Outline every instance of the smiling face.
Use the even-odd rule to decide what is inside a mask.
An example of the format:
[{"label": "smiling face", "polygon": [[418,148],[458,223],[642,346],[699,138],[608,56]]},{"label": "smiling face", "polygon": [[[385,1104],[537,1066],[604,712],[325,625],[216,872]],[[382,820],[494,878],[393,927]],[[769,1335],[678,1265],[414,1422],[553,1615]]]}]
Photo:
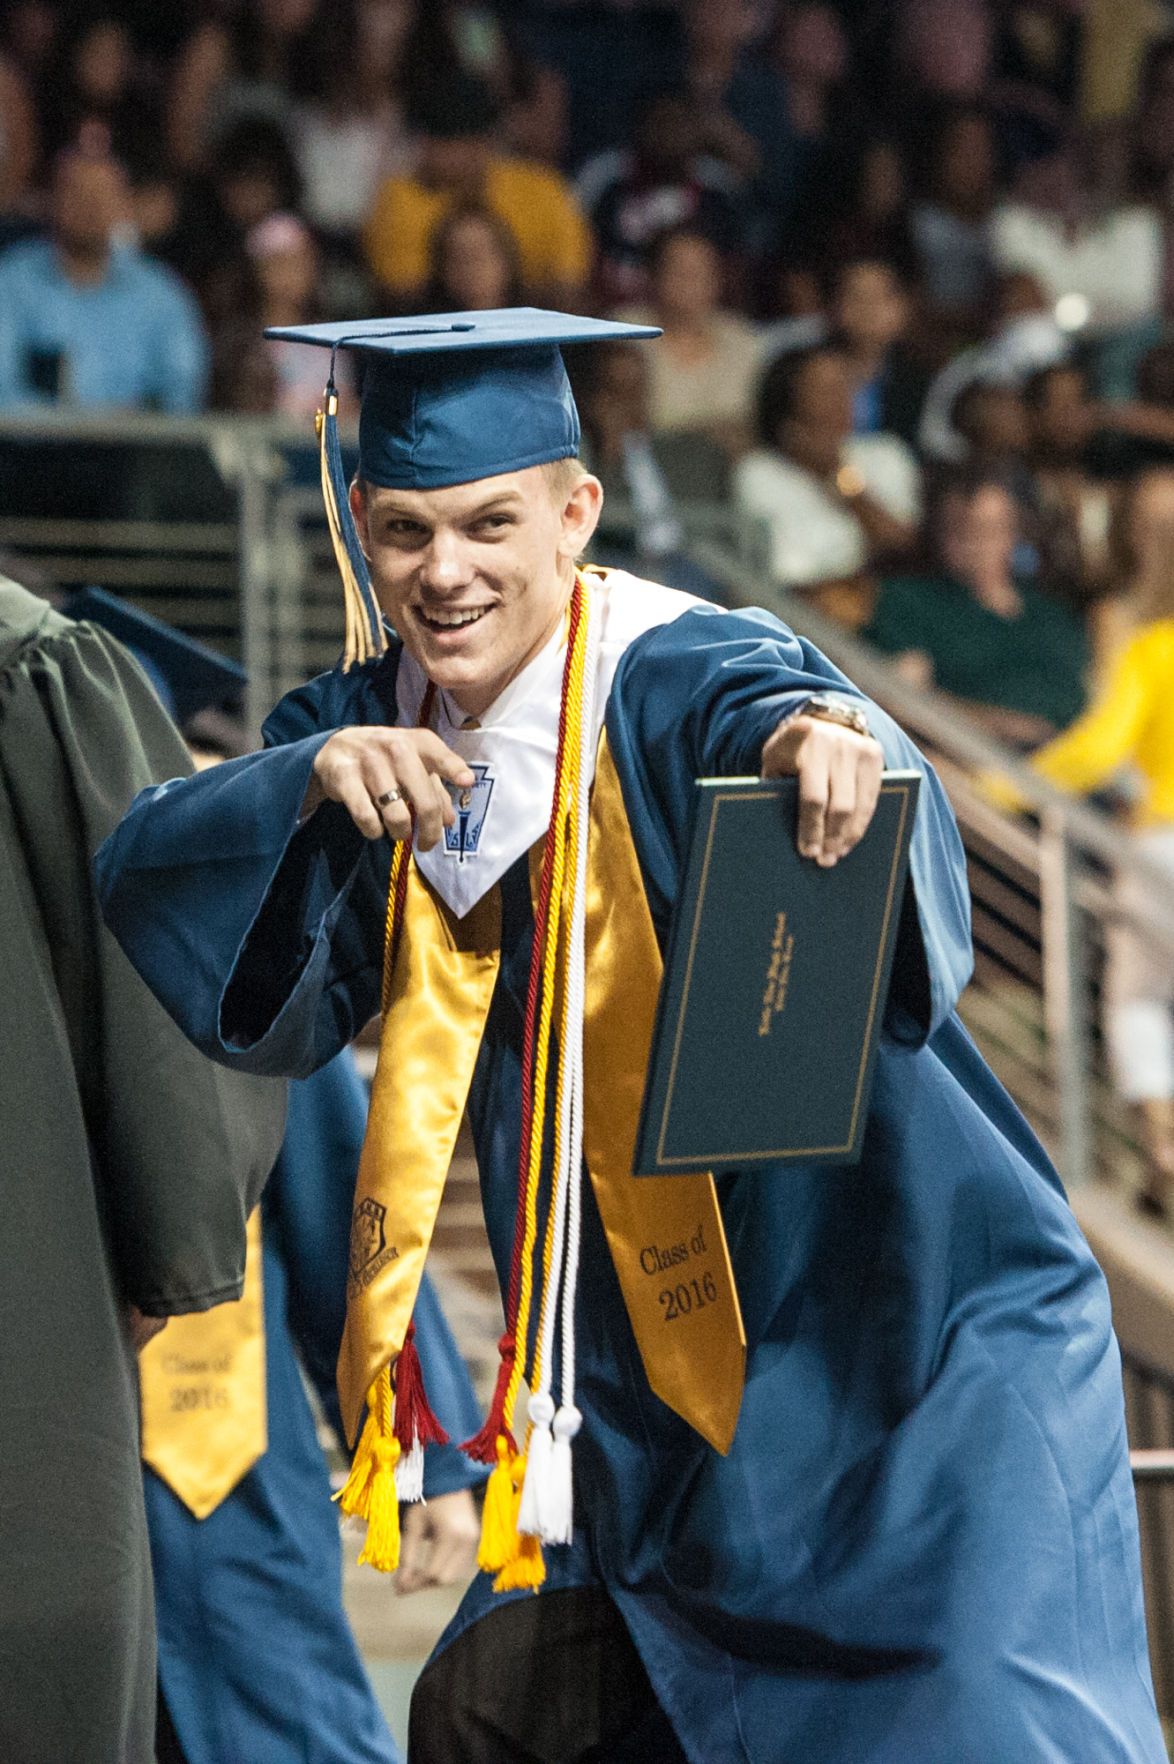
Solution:
[{"label": "smiling face", "polygon": [[555,633],[573,588],[574,562],[594,531],[603,498],[598,481],[566,461],[434,490],[403,490],[364,485],[352,489],[351,506],[380,608],[431,680],[452,694],[466,715],[480,716]]}]

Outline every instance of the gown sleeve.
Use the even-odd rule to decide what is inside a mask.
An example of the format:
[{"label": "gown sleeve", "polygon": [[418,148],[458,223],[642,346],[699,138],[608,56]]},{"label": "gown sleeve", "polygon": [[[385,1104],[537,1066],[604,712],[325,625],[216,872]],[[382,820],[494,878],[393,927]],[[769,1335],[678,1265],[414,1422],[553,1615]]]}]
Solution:
[{"label": "gown sleeve", "polygon": [[831,690],[862,702],[889,769],[915,769],[923,779],[911,847],[909,880],[903,904],[885,1032],[905,1044],[918,1045],[932,1035],[953,1009],[971,973],[969,894],[963,850],[951,810],[938,779],[919,751],[889,716],[869,700],[819,651],[765,611],[696,608],[636,639],[621,660],[608,701],[606,726],[640,856],[653,919],[664,940],[687,850],[692,784],[700,776],[757,775],[764,743],[781,719],[814,693]]},{"label": "gown sleeve", "polygon": [[298,820],[315,757],[333,729],[346,723],[384,719],[353,714],[364,681],[327,675],[283,699],[265,726],[265,749],[142,793],[97,855],[96,872],[105,920],[144,980],[190,1039],[214,1060],[243,1071],[304,1078],[344,1048],[378,1008],[385,893],[391,861],[388,841],[366,842],[338,803],[324,803],[303,823]]}]

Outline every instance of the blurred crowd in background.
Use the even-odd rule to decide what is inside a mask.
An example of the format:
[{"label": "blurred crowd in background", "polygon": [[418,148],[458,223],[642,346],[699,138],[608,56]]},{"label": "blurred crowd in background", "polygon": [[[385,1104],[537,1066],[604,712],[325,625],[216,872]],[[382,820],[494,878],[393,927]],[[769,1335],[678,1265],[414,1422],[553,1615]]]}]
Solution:
[{"label": "blurred crowd in background", "polygon": [[647,573],[671,576],[684,504],[721,501],[757,521],[773,577],[895,655],[908,678],[949,691],[997,734],[1026,749],[1071,721],[1133,620],[1174,609],[1174,250],[1174,8],[1147,0],[695,0],[660,6],[581,0],[179,0],[171,5],[10,0],[0,19],[0,411],[46,404],[274,413],[308,423],[320,398],[323,361],[313,352],[262,340],[263,325],[528,303],[651,320],[665,329],[655,349],[616,345],[575,364],[588,463],[634,511],[636,557]]}]

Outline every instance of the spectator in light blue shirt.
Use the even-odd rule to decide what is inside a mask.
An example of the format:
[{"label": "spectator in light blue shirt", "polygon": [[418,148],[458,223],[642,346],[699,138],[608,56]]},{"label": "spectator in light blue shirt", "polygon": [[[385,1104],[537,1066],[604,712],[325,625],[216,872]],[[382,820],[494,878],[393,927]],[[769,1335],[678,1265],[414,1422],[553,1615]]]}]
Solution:
[{"label": "spectator in light blue shirt", "polygon": [[113,157],[70,151],[59,159],[53,179],[51,237],[21,242],[0,253],[0,410],[56,403],[81,408],[144,408],[182,414],[200,410],[205,398],[208,363],[207,341],[195,301],[173,272],[128,243],[114,243],[128,207],[125,173]]}]

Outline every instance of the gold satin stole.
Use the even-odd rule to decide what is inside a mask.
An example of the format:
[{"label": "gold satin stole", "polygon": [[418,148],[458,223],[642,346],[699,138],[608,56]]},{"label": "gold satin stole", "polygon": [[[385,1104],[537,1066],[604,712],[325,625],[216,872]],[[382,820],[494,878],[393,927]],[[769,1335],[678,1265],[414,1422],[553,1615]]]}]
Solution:
[{"label": "gold satin stole", "polygon": [[248,1220],[246,1270],[242,1297],[202,1313],[173,1318],[139,1355],[143,1460],[169,1485],[197,1519],[203,1519],[219,1505],[267,1448],[267,1432],[260,1208]]}]

